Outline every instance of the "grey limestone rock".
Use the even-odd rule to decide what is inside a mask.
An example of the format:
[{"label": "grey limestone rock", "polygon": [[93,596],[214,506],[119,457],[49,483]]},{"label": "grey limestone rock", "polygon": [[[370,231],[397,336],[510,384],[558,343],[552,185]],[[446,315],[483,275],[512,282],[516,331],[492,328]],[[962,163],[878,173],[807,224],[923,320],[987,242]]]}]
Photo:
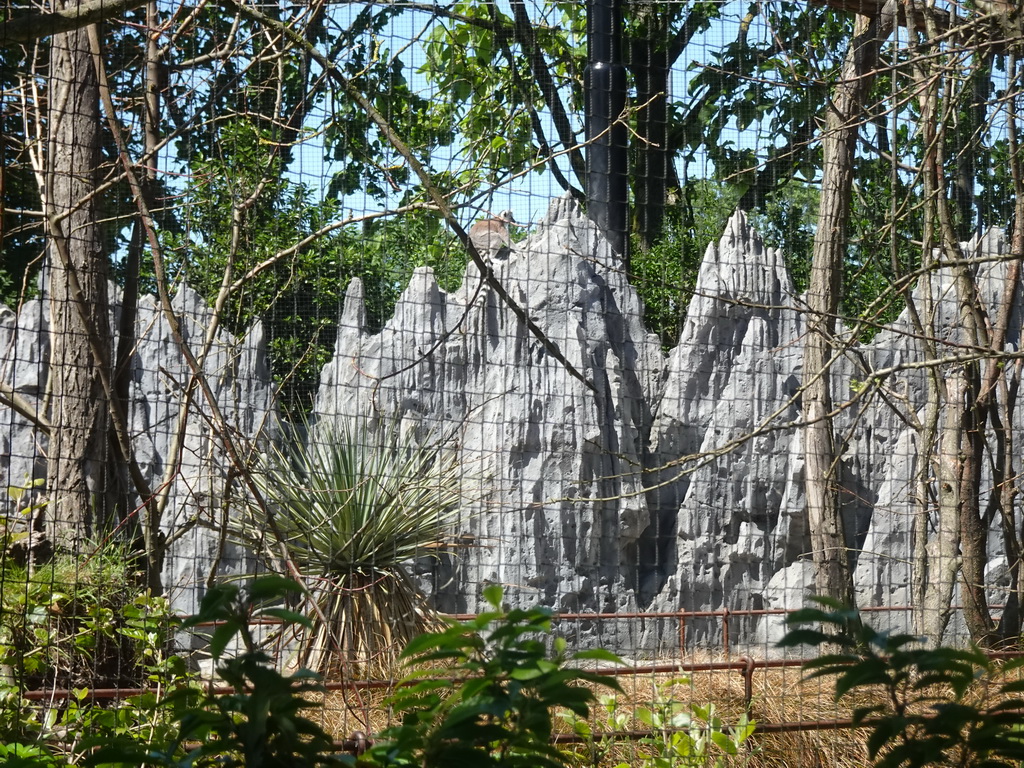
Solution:
[{"label": "grey limestone rock", "polygon": [[[496,279],[548,341],[539,340],[471,263],[458,290],[442,291],[430,268],[417,269],[383,330],[368,332],[361,282],[349,284],[333,356],[322,371],[310,439],[325,439],[334,424],[356,420],[397,422],[403,432],[455,452],[462,467],[464,504],[456,533],[466,547],[415,567],[434,604],[447,611],[476,611],[483,584],[500,583],[513,604],[542,603],[565,613],[638,614],[640,618],[578,617],[559,626],[578,645],[601,644],[634,656],[679,653],[679,610],[704,612],[685,621],[685,641],[695,645],[721,645],[727,624],[731,643],[766,650],[784,631],[778,610],[798,607],[813,588],[813,568],[804,499],[803,439],[800,424],[804,318],[780,253],[763,245],[741,212],[732,217],[721,240],[707,249],[678,344],[667,356],[644,325],[642,303],[614,252],[574,203],[558,199],[532,235],[490,266]],[[191,370],[155,299],[145,298],[139,306],[129,421],[138,462],[150,486],[167,491],[164,530],[179,536],[166,562],[165,581],[179,611],[194,610],[212,568],[238,572],[251,567],[250,555],[222,544],[215,531],[239,490],[228,491],[227,457],[279,434],[263,331],[257,324],[241,338],[210,332],[213,311],[184,285],[173,300],[186,343],[201,360],[206,387],[194,390]],[[908,312],[864,342],[863,328],[840,327],[831,381],[842,410],[836,418],[844,516],[858,598],[863,606],[901,608],[879,614],[890,629],[910,629],[915,563],[916,473],[935,446],[921,446],[920,422],[928,393],[923,337],[935,337],[941,356],[964,348],[955,276],[945,267],[918,281],[915,305],[935,307],[922,334]],[[0,314],[0,374],[4,385],[45,414],[49,313],[44,298]],[[979,285],[979,301],[992,318],[1007,299],[1012,302],[1005,348],[1016,352],[1020,344],[1022,286],[1007,284],[1006,244],[996,231],[963,246]],[[25,417],[3,408],[0,449],[10,483],[44,475],[45,440]],[[1009,569],[995,556],[988,569],[993,600],[1005,592]],[[1024,414],[1013,410],[1015,445],[1024,440]],[[1015,393],[1012,365],[1000,373]],[[994,482],[987,468],[981,477],[986,495]],[[1003,552],[994,527],[990,553]],[[553,344],[576,373],[551,354]]]},{"label": "grey limestone rock", "polygon": [[[251,557],[233,545],[222,546],[218,532],[220,516],[231,511],[225,504],[229,462],[223,438],[227,433],[245,456],[259,435],[275,435],[277,420],[272,381],[266,362],[266,342],[259,323],[240,340],[221,330],[212,335],[208,353],[202,354],[213,312],[192,289],[183,285],[176,291],[172,305],[185,341],[195,357],[201,358],[206,388],[217,407],[212,409],[203,389],[193,387],[192,371],[156,299],[144,296],[139,304],[136,328],[137,342],[131,360],[128,423],[135,459],[151,490],[167,494],[161,529],[175,539],[166,556],[163,580],[174,609],[186,613],[196,610],[212,568],[224,573],[241,572],[251,567]],[[24,303],[17,315],[5,308],[0,316],[0,372],[3,382],[44,417],[49,348],[49,306],[45,297]],[[45,478],[46,437],[10,407],[0,409],[0,460],[7,470],[8,485],[28,485],[33,478]],[[9,524],[18,517],[15,505],[5,498],[2,512]],[[115,302],[111,311],[115,318],[121,307]],[[23,507],[32,499],[24,498],[17,505]]]},{"label": "grey limestone rock", "polygon": [[[599,231],[573,205],[560,200],[535,234],[493,265],[496,278],[586,381],[575,378],[515,316],[471,264],[460,289],[450,294],[441,291],[429,269],[417,270],[393,317],[377,335],[362,329],[361,286],[350,286],[334,358],[324,371],[316,406],[318,422],[383,416],[397,419],[427,439],[440,440],[457,452],[464,470],[465,502],[459,534],[473,545],[458,553],[452,564],[453,581],[436,596],[440,606],[472,612],[480,606],[478,589],[486,583],[501,583],[513,602],[541,602],[562,611],[612,612],[634,610],[638,543],[650,524],[643,480],[652,403],[664,361],[657,340],[644,329],[639,299]],[[630,648],[630,622],[590,623],[572,631]]]},{"label": "grey limestone rock", "polygon": [[[652,453],[666,469],[654,474],[660,487],[650,491],[661,527],[657,562],[665,580],[648,604],[658,611],[756,610],[765,607],[762,592],[770,578],[793,560],[793,547],[806,552],[803,542],[793,540],[802,531],[800,498],[793,498],[791,457],[795,430],[780,428],[797,418],[802,324],[793,290],[780,253],[764,246],[739,212],[729,222],[720,243],[708,246],[678,344],[669,357],[666,383],[657,405],[651,438]],[[687,638],[696,643],[717,642],[721,636],[721,617],[708,617],[687,621]],[[751,620],[732,624],[743,633],[749,631]],[[650,644],[666,631],[655,623]]]}]

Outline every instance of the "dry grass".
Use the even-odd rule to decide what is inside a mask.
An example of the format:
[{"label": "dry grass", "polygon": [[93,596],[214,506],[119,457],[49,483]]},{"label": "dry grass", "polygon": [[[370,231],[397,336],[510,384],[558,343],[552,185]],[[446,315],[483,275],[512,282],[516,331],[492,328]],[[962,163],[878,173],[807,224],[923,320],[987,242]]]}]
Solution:
[{"label": "dry grass", "polygon": [[386,700],[392,689],[376,688],[372,689],[332,691],[324,696],[322,711],[322,726],[339,741],[345,739],[355,731],[362,731],[369,734],[378,733],[393,724]]},{"label": "dry grass", "polygon": [[[735,764],[759,768],[810,766],[828,766],[832,768],[859,768],[868,764],[864,731],[845,729],[814,730],[779,733],[756,733],[747,744],[749,750]],[[695,671],[687,675],[632,675],[618,677],[623,693],[620,697],[620,706],[628,711],[651,704],[659,695],[683,704],[714,705],[717,713],[726,725],[736,723],[745,711],[744,679],[738,670]],[[838,706],[833,700],[831,687],[823,680],[804,681],[801,671],[796,668],[754,670],[750,717],[759,724],[775,724],[842,719],[851,715],[855,703],[845,700]],[[629,762],[637,747],[625,745],[612,753],[602,764],[610,768],[620,762]],[[627,728],[642,730],[646,727],[633,718]],[[706,658],[693,661],[723,660]]]},{"label": "dry grass", "polygon": [[[618,696],[619,711],[634,712],[637,707],[648,706],[660,695],[682,703],[713,704],[725,723],[735,723],[744,711],[744,680],[738,670],[717,670],[678,674],[622,674],[615,676],[623,690]],[[737,764],[758,768],[825,766],[829,768],[859,768],[868,764],[864,730],[831,729],[779,733],[755,734],[749,742],[750,750]],[[838,705],[833,701],[831,684],[822,680],[804,681],[801,671],[795,668],[754,670],[750,716],[759,723],[770,724],[834,720],[850,717],[855,704],[847,698]],[[322,715],[325,728],[341,740],[357,730],[376,734],[392,723],[385,702],[390,690],[379,688],[330,692],[324,698]],[[643,747],[628,739],[618,739],[600,761],[600,768],[611,768],[620,763],[631,764]],[[607,720],[596,706],[591,726],[596,734],[607,729]],[[582,765],[592,765],[588,751],[583,745],[565,745],[580,756]],[[571,722],[559,720],[555,727],[560,733],[573,733]],[[646,727],[632,717],[624,729],[641,731]],[[689,662],[722,661],[705,656]],[[595,687],[596,694],[612,693],[610,689]]]},{"label": "dry grass", "polygon": [[[834,702],[832,686],[828,680],[816,679],[806,680],[798,667],[755,671],[751,715],[757,722],[767,724],[823,722],[850,718],[855,707],[868,704],[868,700],[846,697],[839,703]],[[828,766],[832,768],[859,768],[869,764],[865,743],[866,731],[853,729],[824,729],[755,734],[754,742],[759,751],[751,764],[768,768],[802,766]]]},{"label": "dry grass", "polygon": [[[879,702],[877,698],[858,693],[846,696],[836,704],[830,679],[806,679],[798,667],[754,670],[750,715],[759,725],[809,724],[848,719],[855,708]],[[861,768],[870,764],[866,747],[867,730],[846,728],[796,728],[785,732],[755,733],[748,743],[749,751],[727,764],[755,768]],[[738,670],[717,670],[678,674],[621,674],[616,676],[623,693],[617,694],[619,711],[635,713],[636,708],[650,705],[659,695],[684,704],[713,705],[726,724],[735,723],[745,710],[743,677]],[[358,729],[375,734],[391,724],[385,702],[388,692],[385,688],[358,691],[334,692],[325,697],[323,715],[327,729],[341,739]],[[564,749],[576,753],[580,767],[613,768],[618,764],[635,765],[646,747],[626,738],[618,738],[595,761],[588,747],[581,744],[567,744]],[[968,696],[972,704],[991,706],[997,685],[981,682]],[[595,706],[591,726],[596,735],[607,729],[607,719],[601,706]],[[623,729],[641,731],[647,728],[632,716]],[[560,733],[573,734],[572,722],[559,720],[556,727]],[[706,657],[686,660],[693,663],[724,660]],[[1016,670],[1008,677],[1019,680],[1024,670]],[[594,689],[598,695],[612,692],[599,686]]]}]

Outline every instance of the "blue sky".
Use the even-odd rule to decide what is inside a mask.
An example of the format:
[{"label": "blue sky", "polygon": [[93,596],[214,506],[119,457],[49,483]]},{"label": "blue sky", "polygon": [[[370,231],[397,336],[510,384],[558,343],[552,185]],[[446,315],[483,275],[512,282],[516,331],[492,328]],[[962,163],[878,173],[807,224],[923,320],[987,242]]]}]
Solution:
[{"label": "blue sky", "polygon": [[[461,209],[460,219],[466,226],[481,215],[511,209],[520,223],[536,222],[546,211],[552,199],[564,193],[550,173],[530,173],[493,190],[476,204],[476,209]],[[407,10],[392,21],[380,38],[381,46],[393,55],[398,53],[407,66],[405,71],[412,88],[428,98],[443,98],[444,94],[433,93],[431,84],[419,70],[425,60],[424,47],[412,41],[425,39],[432,17],[424,11]],[[678,100],[686,98],[687,83],[693,74],[685,68],[692,59],[722,46],[735,36],[735,18],[747,8],[745,3],[731,2],[722,7],[723,20],[693,40],[674,72],[671,97]],[[330,164],[325,161],[322,143],[316,140],[307,143],[297,154],[291,170],[296,179],[314,188],[326,188],[332,172]],[[459,170],[467,161],[455,147],[439,149],[431,158],[434,170]],[[364,194],[354,194],[345,199],[346,208],[357,214],[381,209],[381,204]],[[333,6],[331,11],[338,26],[345,28],[362,6],[345,4]],[[558,24],[557,10],[549,3],[530,3],[531,15],[545,14],[549,24]],[[706,160],[697,159],[685,170],[690,177],[705,177],[713,172]],[[736,132],[734,140],[741,144],[756,144],[757,131]],[[549,117],[544,113],[545,131],[549,137],[555,135],[555,129]],[[562,160],[558,163],[566,178],[572,178],[566,161]],[[574,127],[582,129],[583,115],[572,115]],[[502,11],[510,13],[506,2],[498,2]],[[310,117],[326,120],[327,114]],[[397,204],[397,195],[391,203]]]}]

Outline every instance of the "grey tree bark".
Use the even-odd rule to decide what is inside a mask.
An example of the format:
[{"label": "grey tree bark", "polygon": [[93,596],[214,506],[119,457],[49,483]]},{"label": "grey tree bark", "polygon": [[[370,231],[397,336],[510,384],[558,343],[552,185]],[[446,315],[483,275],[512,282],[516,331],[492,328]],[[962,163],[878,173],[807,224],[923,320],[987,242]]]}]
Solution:
[{"label": "grey tree bark", "polygon": [[891,2],[873,20],[858,15],[855,30],[826,118],[822,142],[824,161],[818,224],[814,242],[808,297],[808,328],[804,357],[802,408],[804,421],[805,482],[808,520],[813,549],[817,593],[853,604],[852,574],[841,518],[839,464],[832,421],[833,404],[829,372],[836,350],[833,345],[840,294],[852,192],[853,166],[859,127],[863,119],[863,104],[870,90],[881,42],[889,36],[895,20],[895,4]]},{"label": "grey tree bark", "polygon": [[107,405],[101,375],[109,365],[111,334],[108,317],[107,266],[99,226],[99,201],[94,194],[100,161],[100,124],[98,83],[86,29],[79,29],[54,36],[51,49],[47,113],[50,128],[46,199],[50,240],[49,301],[52,328],[49,385],[51,434],[47,452],[47,534],[56,548],[75,552],[92,531],[97,500],[102,496],[103,468],[107,459],[106,424]]},{"label": "grey tree bark", "polygon": [[[942,637],[952,612],[952,600],[960,563],[960,484],[959,449],[962,438],[962,413],[949,405],[961,401],[967,384],[957,369],[932,367],[928,373],[924,419],[918,429],[920,450],[918,459],[914,551],[914,582],[915,630],[923,636],[937,639]],[[938,196],[939,183],[934,160],[938,122],[938,91],[940,79],[929,76],[922,64],[914,69],[915,82],[925,84],[918,97],[924,146],[929,147],[925,163],[930,172],[922,174],[926,204],[923,209],[921,307],[919,313],[911,297],[907,301],[915,327],[927,359],[940,359],[936,302],[937,286],[934,277],[939,247],[936,241],[938,215],[934,202]]]}]

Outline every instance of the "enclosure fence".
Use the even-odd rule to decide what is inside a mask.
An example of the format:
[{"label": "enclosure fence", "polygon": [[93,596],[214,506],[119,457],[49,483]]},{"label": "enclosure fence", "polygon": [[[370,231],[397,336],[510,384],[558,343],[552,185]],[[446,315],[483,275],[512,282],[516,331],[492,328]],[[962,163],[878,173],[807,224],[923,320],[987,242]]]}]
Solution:
[{"label": "enclosure fence", "polygon": [[[0,15],[0,459],[6,482],[0,509],[0,741],[48,744],[72,765],[84,760],[68,733],[180,677],[217,687],[219,659],[258,645],[285,669],[314,669],[328,685],[318,716],[342,744],[353,730],[376,734],[390,721],[384,697],[408,671],[399,654],[413,637],[491,611],[494,586],[509,609],[548,608],[568,652],[607,649],[621,657],[619,703],[605,701],[595,730],[646,739],[636,712],[714,703],[726,722],[752,717],[758,730],[732,758],[746,762],[861,764],[867,757],[846,704],[798,669],[816,649],[782,645],[789,615],[817,595],[859,610],[866,625],[1004,658],[1020,649],[1024,502],[1021,497],[1024,165],[1019,120],[1023,13],[1011,2],[639,0],[406,2],[87,0],[38,4],[7,0]],[[258,610],[269,620],[236,625],[206,616],[220,585],[243,585],[275,573],[301,586]],[[587,765],[643,764],[642,746],[574,754]],[[584,740],[567,724],[562,743]]]}]

